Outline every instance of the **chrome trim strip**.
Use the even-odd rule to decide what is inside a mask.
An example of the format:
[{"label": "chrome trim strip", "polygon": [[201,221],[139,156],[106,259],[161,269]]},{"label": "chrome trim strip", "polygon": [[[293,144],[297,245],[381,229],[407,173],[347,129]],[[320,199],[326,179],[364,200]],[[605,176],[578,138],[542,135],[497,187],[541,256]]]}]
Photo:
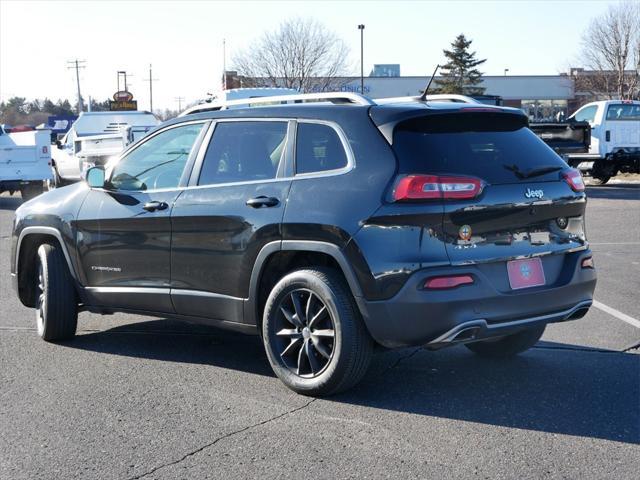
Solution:
[{"label": "chrome trim strip", "polygon": [[451,266],[464,266],[508,261],[531,258],[565,254],[587,250],[590,246],[585,240],[585,244],[575,247],[555,251],[551,250],[552,251],[547,250],[523,255],[514,255],[503,257],[495,257],[477,260],[467,260],[451,262]]},{"label": "chrome trim strip", "polygon": [[134,293],[141,294],[161,294],[170,295],[170,288],[154,287],[85,287],[86,291],[91,293],[108,294]]},{"label": "chrome trim strip", "polygon": [[152,294],[178,295],[185,296],[192,296],[214,298],[242,301],[246,299],[216,293],[198,290],[180,289],[173,289],[165,287],[137,287],[115,286],[103,286],[99,287],[86,287],[85,290],[92,293],[116,294],[125,293]]},{"label": "chrome trim strip", "polygon": [[[471,328],[480,328],[482,332],[494,332],[531,323],[535,323],[556,318],[562,318],[563,320],[569,317],[578,310],[589,307],[593,304],[591,300],[581,302],[574,306],[566,310],[558,312],[507,322],[503,322],[490,324],[484,319],[478,319],[465,322],[454,327],[435,339],[427,343],[427,345],[434,345],[452,343],[451,340],[462,331]],[[492,335],[481,335],[477,338],[489,337]]]},{"label": "chrome trim strip", "polygon": [[283,102],[327,101],[333,103],[333,99],[336,103],[353,104],[365,106],[372,106],[377,104],[374,101],[360,94],[348,92],[318,92],[320,93],[256,97],[232,100],[215,101],[208,104],[201,104],[191,107],[178,115],[181,117],[192,114],[203,113],[213,111],[225,110],[232,106],[248,106],[245,108],[250,108],[254,106],[277,106]]},{"label": "chrome trim strip", "polygon": [[182,289],[170,289],[171,296],[172,295],[191,296],[212,298],[233,300],[244,301],[245,299],[237,297],[205,291],[198,290]]}]

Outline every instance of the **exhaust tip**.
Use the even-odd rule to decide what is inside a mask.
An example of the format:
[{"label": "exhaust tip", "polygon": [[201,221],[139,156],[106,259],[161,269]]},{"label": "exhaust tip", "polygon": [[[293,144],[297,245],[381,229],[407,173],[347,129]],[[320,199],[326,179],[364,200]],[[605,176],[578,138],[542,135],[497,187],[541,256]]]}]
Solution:
[{"label": "exhaust tip", "polygon": [[475,326],[467,328],[461,330],[447,340],[449,341],[447,342],[456,343],[474,340],[481,329],[479,326]]},{"label": "exhaust tip", "polygon": [[582,318],[586,315],[589,310],[589,308],[587,307],[583,307],[578,309],[566,318],[565,321],[574,320]]}]

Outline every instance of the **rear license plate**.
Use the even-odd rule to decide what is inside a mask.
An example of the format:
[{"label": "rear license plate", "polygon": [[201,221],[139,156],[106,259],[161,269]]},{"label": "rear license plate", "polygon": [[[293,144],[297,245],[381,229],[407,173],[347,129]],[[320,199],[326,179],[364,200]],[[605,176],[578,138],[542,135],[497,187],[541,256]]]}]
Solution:
[{"label": "rear license plate", "polygon": [[515,290],[525,288],[544,285],[545,283],[545,278],[541,260],[538,258],[528,259],[516,260],[507,262],[507,266],[509,281],[511,288]]}]

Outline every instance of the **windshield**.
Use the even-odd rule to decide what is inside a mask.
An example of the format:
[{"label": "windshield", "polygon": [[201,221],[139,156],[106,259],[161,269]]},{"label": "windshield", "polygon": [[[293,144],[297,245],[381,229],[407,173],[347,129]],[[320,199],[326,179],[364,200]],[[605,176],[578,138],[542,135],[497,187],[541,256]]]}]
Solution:
[{"label": "windshield", "polygon": [[482,179],[491,184],[517,183],[535,178],[535,181],[550,181],[559,179],[559,171],[567,167],[563,160],[528,128],[517,123],[510,123],[507,119],[501,123],[492,122],[490,118],[483,120],[479,119],[459,118],[465,115],[459,114],[458,121],[438,121],[443,116],[434,116],[426,122],[412,122],[398,125],[394,133],[393,147],[400,162],[399,172],[404,174],[425,173],[473,176]]}]

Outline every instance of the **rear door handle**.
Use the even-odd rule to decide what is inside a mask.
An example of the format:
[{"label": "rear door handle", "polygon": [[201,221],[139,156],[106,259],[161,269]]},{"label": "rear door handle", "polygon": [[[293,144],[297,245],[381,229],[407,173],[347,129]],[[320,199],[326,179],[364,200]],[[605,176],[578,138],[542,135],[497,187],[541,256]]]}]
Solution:
[{"label": "rear door handle", "polygon": [[164,210],[168,208],[168,204],[166,202],[156,201],[151,201],[144,204],[143,209],[147,211],[152,212],[159,210]]},{"label": "rear door handle", "polygon": [[273,207],[279,205],[279,201],[276,197],[257,196],[259,197],[252,198],[246,201],[246,205],[254,208],[269,207]]}]

